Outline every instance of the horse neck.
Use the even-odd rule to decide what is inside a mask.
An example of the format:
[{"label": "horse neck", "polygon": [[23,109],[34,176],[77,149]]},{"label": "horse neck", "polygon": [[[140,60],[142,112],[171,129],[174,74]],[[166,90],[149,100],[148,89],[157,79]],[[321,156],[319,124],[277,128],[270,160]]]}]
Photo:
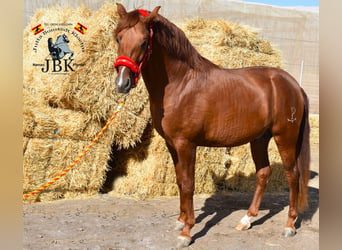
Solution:
[{"label": "horse neck", "polygon": [[157,99],[164,95],[163,94],[167,85],[171,84],[175,85],[180,84],[185,84],[184,77],[189,71],[206,71],[210,67],[214,65],[211,62],[201,56],[191,44],[180,29],[166,19],[161,16],[159,16],[156,24],[155,25],[156,30],[153,38],[152,53],[145,67],[143,68],[142,73],[145,83],[150,95],[150,99]]},{"label": "horse neck", "polygon": [[151,100],[159,100],[162,95],[161,93],[164,93],[166,85],[168,84],[168,73],[169,69],[168,58],[166,58],[161,46],[154,41],[153,42],[153,51],[148,60],[146,64],[142,69],[142,75]]}]

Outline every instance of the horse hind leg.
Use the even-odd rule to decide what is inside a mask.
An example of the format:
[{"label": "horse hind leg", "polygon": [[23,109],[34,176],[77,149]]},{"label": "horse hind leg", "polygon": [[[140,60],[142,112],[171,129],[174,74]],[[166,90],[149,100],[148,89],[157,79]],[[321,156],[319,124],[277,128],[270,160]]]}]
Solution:
[{"label": "horse hind leg", "polygon": [[268,155],[268,145],[270,140],[272,136],[268,130],[263,136],[255,140],[250,143],[253,160],[255,164],[256,170],[256,187],[253,198],[246,215],[241,219],[239,224],[236,227],[237,230],[245,230],[249,229],[251,225],[251,221],[253,217],[257,216],[262,200],[265,191],[266,185],[271,174],[271,170]]},{"label": "horse hind leg", "polygon": [[293,130],[292,133],[283,134],[281,135],[275,136],[275,140],[285,169],[285,173],[289,188],[289,205],[288,218],[285,227],[283,235],[286,237],[294,236],[296,233],[295,223],[298,215],[297,209],[298,205],[299,183],[299,175],[298,170],[296,166],[296,157],[297,153],[296,152],[297,136],[294,136]]}]

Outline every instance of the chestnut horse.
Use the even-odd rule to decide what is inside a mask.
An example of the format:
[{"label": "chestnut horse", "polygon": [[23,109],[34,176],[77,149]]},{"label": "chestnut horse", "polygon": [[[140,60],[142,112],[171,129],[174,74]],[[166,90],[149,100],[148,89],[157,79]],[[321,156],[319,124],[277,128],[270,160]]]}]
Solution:
[{"label": "chestnut horse", "polygon": [[158,14],[159,6],[151,12],[140,10],[127,11],[123,5],[117,3],[117,10],[120,18],[114,33],[114,37],[118,43],[118,57],[115,63],[117,74],[116,83],[118,92],[127,93],[135,86],[141,72],[149,94],[150,108],[154,127],[164,139],[174,162],[180,196],[180,214],[176,223],[181,232],[178,238],[178,247],[188,246],[191,241],[190,231],[195,223],[193,200],[196,146],[221,147],[229,147],[241,145],[249,142],[256,169],[256,189],[249,209],[236,228],[240,230],[247,230],[251,225],[251,218],[257,215],[271,170],[267,151],[270,139],[274,137],[284,166],[289,189],[289,212],[283,235],[292,236],[296,233],[295,222],[297,216],[307,205],[307,186],[309,178],[309,164],[310,158],[309,143],[308,98],[294,78],[281,69],[268,67],[251,67],[239,69],[224,69],[214,64],[199,54],[179,28],[165,18]]}]

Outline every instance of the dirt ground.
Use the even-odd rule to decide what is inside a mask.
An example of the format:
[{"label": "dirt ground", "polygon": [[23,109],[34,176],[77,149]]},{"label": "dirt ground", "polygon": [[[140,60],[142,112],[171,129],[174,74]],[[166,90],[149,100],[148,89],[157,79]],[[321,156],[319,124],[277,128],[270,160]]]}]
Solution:
[{"label": "dirt ground", "polygon": [[[125,198],[116,197],[110,194],[99,194],[98,196],[84,200],[65,200],[48,203],[23,204],[24,228],[23,249],[110,249],[114,250],[125,249],[175,249],[178,232],[174,229],[179,209],[179,202],[178,197],[139,201]],[[288,193],[266,193],[259,214],[252,224],[252,228],[246,231],[238,231],[233,229],[245,213],[252,198],[252,194],[240,193],[232,193],[228,195],[217,194],[204,196],[194,196],[196,224],[192,230],[193,241],[187,249],[319,249],[319,149],[318,145],[312,145],[311,179],[309,185],[309,209],[297,219],[297,235],[291,238],[285,238],[281,236],[286,219],[288,208]]]}]

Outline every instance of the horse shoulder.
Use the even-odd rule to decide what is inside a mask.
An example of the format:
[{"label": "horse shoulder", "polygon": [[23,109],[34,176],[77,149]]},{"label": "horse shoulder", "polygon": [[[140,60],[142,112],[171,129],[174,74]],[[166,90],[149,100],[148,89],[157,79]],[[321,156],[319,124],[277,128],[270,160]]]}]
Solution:
[{"label": "horse shoulder", "polygon": [[174,138],[178,137],[181,131],[182,136],[189,139],[193,136],[197,135],[202,128],[204,112],[203,103],[204,99],[200,96],[202,96],[200,89],[194,89],[190,86],[194,82],[188,82],[188,87],[180,88],[171,88],[165,91],[163,106],[163,113],[161,117],[160,124],[163,131],[166,135]]}]

